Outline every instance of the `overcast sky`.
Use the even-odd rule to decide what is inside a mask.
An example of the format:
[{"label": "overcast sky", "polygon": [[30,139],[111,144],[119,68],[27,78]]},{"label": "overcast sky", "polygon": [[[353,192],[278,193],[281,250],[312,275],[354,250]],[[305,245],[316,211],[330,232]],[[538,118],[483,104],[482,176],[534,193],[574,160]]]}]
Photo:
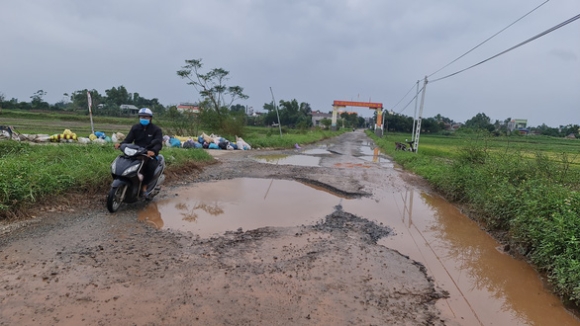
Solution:
[{"label": "overcast sky", "polygon": [[[186,59],[202,58],[206,69],[220,67],[231,72],[230,84],[242,86],[250,98],[240,103],[261,110],[264,104],[271,101],[270,86],[277,101],[295,99],[310,103],[314,110],[330,111],[334,100],[353,100],[381,102],[390,110],[419,79],[432,73],[539,5],[545,0],[489,0],[481,1],[447,0],[432,1],[424,0],[225,0],[203,1],[193,0],[137,1],[111,0],[89,1],[63,0],[0,0],[0,91],[8,98],[29,101],[32,94],[41,89],[47,92],[45,100],[52,103],[62,100],[63,94],[86,88],[100,91],[122,85],[146,98],[157,98],[165,105],[198,100],[200,96],[176,74]],[[461,123],[482,111],[493,119],[524,118],[533,126],[545,123],[554,127],[571,123],[580,124],[580,19],[569,25],[482,65],[447,79],[428,84],[424,112],[425,118],[440,114]],[[580,0],[551,0],[539,9],[465,57],[430,78],[434,79],[449,74],[483,60],[550,28],[580,13]],[[358,108],[357,112],[365,117],[372,113],[370,109]],[[394,111],[399,112],[412,97],[408,97]],[[413,115],[414,105],[410,105],[403,113]]]}]

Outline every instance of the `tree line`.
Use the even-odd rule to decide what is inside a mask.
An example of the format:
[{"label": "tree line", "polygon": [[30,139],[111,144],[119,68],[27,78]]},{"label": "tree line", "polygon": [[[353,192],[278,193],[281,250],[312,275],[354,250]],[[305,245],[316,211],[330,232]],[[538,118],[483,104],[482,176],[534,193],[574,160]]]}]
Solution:
[{"label": "tree line", "polygon": [[[192,86],[201,98],[195,105],[201,109],[198,116],[185,116],[174,106],[163,106],[157,98],[147,99],[136,92],[131,94],[124,86],[112,87],[101,94],[96,90],[85,89],[63,94],[63,98],[52,105],[44,101],[45,91],[39,90],[30,96],[30,101],[19,101],[15,98],[8,99],[0,92],[0,109],[70,111],[88,115],[88,101],[87,92],[91,92],[93,115],[119,116],[129,114],[120,108],[122,104],[133,105],[139,108],[148,107],[159,116],[181,121],[182,124],[196,123],[217,131],[225,131],[232,134],[240,133],[244,125],[271,126],[278,124],[289,128],[306,129],[313,126],[311,105],[306,102],[300,102],[295,99],[287,101],[282,99],[277,105],[273,102],[263,104],[264,113],[260,115],[248,116],[245,107],[235,101],[249,99],[241,86],[227,84],[230,72],[221,68],[214,68],[204,73],[202,59],[185,60],[185,64],[176,72],[179,77],[186,80],[187,84]],[[433,117],[422,119],[421,130],[427,133],[448,133],[457,129],[461,131],[486,130],[495,135],[508,134],[513,131],[509,127],[510,118],[503,121],[497,120],[493,121],[483,113],[479,113],[461,125],[451,119],[438,114]],[[413,132],[413,117],[397,114],[385,114],[383,128],[388,132]],[[566,136],[570,134],[580,137],[580,127],[576,124],[554,128],[544,124],[528,130],[534,133],[557,137]],[[364,119],[356,114],[342,112],[337,122],[338,127],[368,127]],[[330,119],[322,119],[321,124],[328,128],[331,123]]]}]

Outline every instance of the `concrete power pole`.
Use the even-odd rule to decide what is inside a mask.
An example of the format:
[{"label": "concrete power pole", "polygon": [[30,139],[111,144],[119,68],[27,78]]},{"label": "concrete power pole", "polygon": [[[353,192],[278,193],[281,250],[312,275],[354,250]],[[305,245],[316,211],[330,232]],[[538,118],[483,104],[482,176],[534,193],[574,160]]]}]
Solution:
[{"label": "concrete power pole", "polygon": [[416,153],[418,152],[418,148],[420,135],[421,127],[421,121],[423,112],[425,97],[426,87],[428,82],[427,77],[425,75],[423,89],[422,91],[420,107],[416,127],[414,143],[414,148]]}]

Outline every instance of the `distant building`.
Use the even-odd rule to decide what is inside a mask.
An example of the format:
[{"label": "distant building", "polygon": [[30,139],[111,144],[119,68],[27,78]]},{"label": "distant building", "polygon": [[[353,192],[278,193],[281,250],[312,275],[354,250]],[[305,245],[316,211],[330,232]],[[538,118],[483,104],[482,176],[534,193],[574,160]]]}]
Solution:
[{"label": "distant building", "polygon": [[446,130],[451,131],[455,131],[462,127],[463,125],[463,123],[444,123],[445,127]]},{"label": "distant building", "polygon": [[133,105],[123,104],[121,105],[120,106],[120,110],[124,113],[131,115],[137,115],[139,110],[140,109]]},{"label": "distant building", "polygon": [[179,112],[183,113],[187,112],[190,113],[197,114],[200,112],[200,108],[197,106],[193,104],[187,103],[181,103],[176,107]]},{"label": "distant building", "polygon": [[509,122],[508,121],[508,126],[507,126],[509,131],[519,130],[526,129],[527,127],[527,119],[513,119]]},{"label": "distant building", "polygon": [[313,127],[314,126],[320,126],[320,121],[323,119],[330,119],[332,118],[332,114],[330,113],[323,113],[318,110],[316,111],[311,111]]}]

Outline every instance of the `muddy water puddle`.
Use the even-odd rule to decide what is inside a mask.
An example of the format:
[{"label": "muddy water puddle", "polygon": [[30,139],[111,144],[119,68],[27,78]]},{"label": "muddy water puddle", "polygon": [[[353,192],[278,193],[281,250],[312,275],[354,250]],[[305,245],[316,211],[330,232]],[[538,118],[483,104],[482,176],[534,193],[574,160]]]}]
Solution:
[{"label": "muddy water puddle", "polygon": [[368,162],[378,163],[381,167],[386,168],[394,168],[394,163],[383,155],[378,147],[371,149],[368,145],[361,148],[363,155],[358,158]]},{"label": "muddy water puddle", "polygon": [[375,194],[373,198],[351,199],[341,198],[329,192],[297,182],[283,180],[242,178],[231,180],[200,184],[179,190],[179,195],[172,198],[154,201],[139,213],[139,219],[162,229],[174,229],[191,232],[204,238],[241,228],[245,230],[268,226],[281,227],[315,223],[334,210],[335,205],[341,204],[345,211],[394,228],[395,235],[379,240],[379,244],[396,250],[423,264],[439,288],[450,293],[450,298],[438,300],[437,305],[445,317],[464,325],[580,325],[579,321],[563,307],[559,299],[549,292],[536,272],[524,262],[514,259],[500,250],[498,243],[454,207],[442,199],[411,189],[400,192],[388,190]]},{"label": "muddy water puddle", "polygon": [[139,213],[139,220],[147,222],[160,229],[173,229],[192,232],[202,237],[222,234],[226,231],[234,231],[240,228],[246,230],[269,226],[280,227],[307,224],[313,224],[333,211],[333,207],[340,203],[341,198],[295,181],[268,179],[260,179],[242,178],[238,179],[198,184],[194,186],[180,189],[178,195],[173,198],[151,202],[145,209]]},{"label": "muddy water puddle", "polygon": [[273,155],[262,155],[254,156],[253,159],[261,163],[275,164],[284,165],[290,165],[303,166],[316,167],[320,166],[321,157],[305,155],[287,155],[275,154]]}]

